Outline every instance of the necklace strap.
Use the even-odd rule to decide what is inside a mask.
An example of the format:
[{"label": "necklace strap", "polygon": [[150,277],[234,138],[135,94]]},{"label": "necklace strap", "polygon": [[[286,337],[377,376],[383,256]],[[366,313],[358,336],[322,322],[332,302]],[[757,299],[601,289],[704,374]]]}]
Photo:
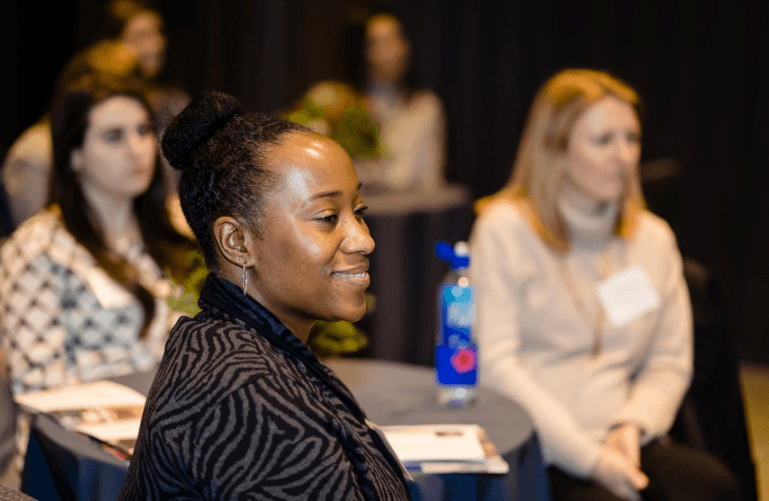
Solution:
[{"label": "necklace strap", "polygon": [[[565,254],[557,261],[562,280],[573,304],[579,315],[588,326],[592,326],[592,333],[593,340],[591,352],[591,356],[595,357],[599,355],[601,350],[603,338],[603,333],[606,317],[604,310],[599,301],[596,300],[597,307],[597,311],[595,315],[591,315],[583,298],[566,261],[569,254]],[[598,282],[605,280],[610,275],[612,258],[614,251],[614,239],[612,239],[606,247],[603,253],[601,261],[601,268]],[[591,289],[589,294],[594,295],[594,289]]]}]

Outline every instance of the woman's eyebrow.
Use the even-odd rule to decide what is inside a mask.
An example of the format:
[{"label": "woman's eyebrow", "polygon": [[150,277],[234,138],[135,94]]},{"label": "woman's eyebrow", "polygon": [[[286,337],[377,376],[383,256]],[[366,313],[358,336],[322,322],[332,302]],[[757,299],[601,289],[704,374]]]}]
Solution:
[{"label": "woman's eyebrow", "polygon": [[[313,195],[306,200],[302,205],[305,206],[313,201],[321,198],[332,197],[339,197],[343,195],[343,192],[340,190],[334,190],[336,191],[331,191],[318,193]],[[356,189],[356,193],[360,191],[362,184],[360,181]]]},{"label": "woman's eyebrow", "polygon": [[303,205],[305,206],[317,199],[329,197],[337,197],[342,196],[343,192],[338,190],[336,191],[322,192],[313,195],[306,200]]}]

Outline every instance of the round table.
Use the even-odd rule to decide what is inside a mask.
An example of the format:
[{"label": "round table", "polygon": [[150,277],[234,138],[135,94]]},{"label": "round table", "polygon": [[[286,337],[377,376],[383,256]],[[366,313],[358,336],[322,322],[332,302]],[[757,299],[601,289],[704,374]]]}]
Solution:
[{"label": "round table", "polygon": [[444,408],[436,402],[437,389],[433,370],[425,367],[390,361],[340,358],[323,361],[352,392],[371,421],[381,426],[431,424],[478,424],[484,428],[489,438],[510,466],[510,471],[505,477],[471,474],[433,475],[415,479],[422,499],[546,500],[550,498],[548,480],[531,419],[519,405],[494,391],[481,387],[476,401],[472,406],[459,409]]}]

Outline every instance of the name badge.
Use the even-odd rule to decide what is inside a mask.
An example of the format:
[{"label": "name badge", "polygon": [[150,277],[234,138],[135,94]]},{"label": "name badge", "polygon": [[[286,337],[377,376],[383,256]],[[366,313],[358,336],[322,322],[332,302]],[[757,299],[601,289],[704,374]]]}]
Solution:
[{"label": "name badge", "polygon": [[615,328],[619,328],[644,315],[659,308],[661,303],[661,298],[652,285],[646,272],[639,264],[613,275],[599,283],[596,287],[596,294],[611,325]]}]

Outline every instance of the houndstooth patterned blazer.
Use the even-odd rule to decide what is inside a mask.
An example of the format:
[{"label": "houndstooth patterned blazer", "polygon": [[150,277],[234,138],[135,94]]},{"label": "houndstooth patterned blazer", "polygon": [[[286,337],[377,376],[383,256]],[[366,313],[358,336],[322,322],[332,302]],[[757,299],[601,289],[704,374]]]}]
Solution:
[{"label": "houndstooth patterned blazer", "polygon": [[142,324],[143,312],[138,300],[100,268],[93,257],[65,228],[57,209],[42,211],[22,225],[0,248],[0,344],[6,354],[14,394],[120,375],[153,367],[161,359],[167,334],[179,316],[171,313],[165,299],[171,291],[155,261],[138,245],[121,253],[139,270],[141,284],[156,296],[156,312],[145,339],[140,341],[137,336]]}]

